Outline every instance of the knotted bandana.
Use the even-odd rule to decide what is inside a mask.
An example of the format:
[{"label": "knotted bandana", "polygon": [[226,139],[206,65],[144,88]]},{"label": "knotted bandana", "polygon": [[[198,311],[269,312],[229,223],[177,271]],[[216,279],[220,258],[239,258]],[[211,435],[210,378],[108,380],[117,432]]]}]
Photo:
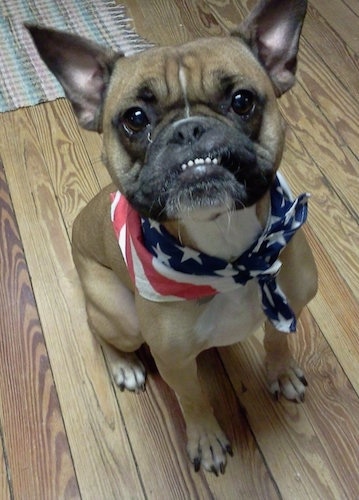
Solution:
[{"label": "knotted bandana", "polygon": [[137,212],[130,206],[125,197],[118,192],[112,195],[111,215],[116,236],[131,277],[140,295],[149,300],[160,301],[191,300],[231,291],[246,284],[250,280],[255,279],[258,283],[263,311],[276,329],[285,332],[294,332],[296,328],[296,318],[276,280],[281,266],[279,255],[295,233],[306,222],[308,194],[302,194],[293,201],[283,177],[277,176],[271,189],[271,212],[266,226],[256,242],[237,259],[231,263],[184,246],[159,223],[151,219],[141,219]]}]

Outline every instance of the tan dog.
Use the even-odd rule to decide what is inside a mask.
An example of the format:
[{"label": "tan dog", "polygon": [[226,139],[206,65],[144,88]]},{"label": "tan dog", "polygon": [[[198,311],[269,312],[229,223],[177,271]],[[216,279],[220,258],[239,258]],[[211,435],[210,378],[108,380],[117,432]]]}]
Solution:
[{"label": "tan dog", "polygon": [[177,47],[153,48],[128,58],[74,36],[34,27],[29,28],[42,57],[63,85],[82,126],[103,132],[105,163],[115,184],[98,194],[78,216],[73,229],[73,254],[85,294],[89,325],[103,346],[110,363],[115,381],[119,386],[136,392],[145,388],[145,369],[134,352],[144,343],[148,344],[163,378],[176,393],[186,422],[189,456],[197,471],[201,466],[216,473],[224,471],[227,453],[232,453],[229,442],[220,428],[197,378],[196,357],[202,350],[243,340],[265,322],[265,347],[270,392],[298,401],[303,400],[306,383],[303,373],[291,356],[285,332],[295,330],[295,318],[316,292],[317,278],[313,258],[300,226],[305,220],[306,196],[291,201],[286,185],[276,174],[282,155],[285,129],[275,100],[294,84],[299,37],[306,10],[306,0],[267,0],[259,4],[232,36],[197,40]]}]

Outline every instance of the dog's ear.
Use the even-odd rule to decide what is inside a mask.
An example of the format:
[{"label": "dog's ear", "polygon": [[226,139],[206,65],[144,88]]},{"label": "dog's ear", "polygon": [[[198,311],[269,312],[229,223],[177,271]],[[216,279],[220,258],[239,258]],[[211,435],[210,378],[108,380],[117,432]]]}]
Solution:
[{"label": "dog's ear", "polygon": [[26,25],[41,57],[51,71],[57,78],[63,87],[66,95],[71,102],[81,126],[90,130],[101,132],[101,120],[103,103],[107,87],[114,64],[121,55],[111,50],[105,49],[94,43],[78,36],[40,27]]},{"label": "dog's ear", "polygon": [[292,87],[295,81],[295,75],[297,63],[297,55],[299,44],[299,40],[307,7],[307,0],[261,0],[233,34],[241,36],[251,48],[267,71],[273,83],[277,97]]}]

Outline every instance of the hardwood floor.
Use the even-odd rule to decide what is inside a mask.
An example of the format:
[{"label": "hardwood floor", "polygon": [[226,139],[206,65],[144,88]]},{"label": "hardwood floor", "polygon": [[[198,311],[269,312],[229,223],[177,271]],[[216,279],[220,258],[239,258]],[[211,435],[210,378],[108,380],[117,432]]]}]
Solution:
[{"label": "hardwood floor", "polygon": [[[309,222],[305,228],[319,266],[320,286],[318,294],[305,311],[297,333],[292,339],[294,351],[305,371],[310,384],[304,405],[272,401],[265,387],[261,331],[247,343],[204,353],[200,358],[200,372],[210,390],[210,396],[223,429],[232,441],[234,452],[223,477],[193,472],[186,455],[184,424],[174,395],[161,379],[148,356],[144,355],[150,368],[146,392],[138,396],[120,392],[112,383],[101,350],[87,328],[81,290],[71,257],[70,242],[71,227],[78,212],[109,179],[100,159],[101,137],[79,129],[65,99],[0,115],[0,499],[29,499],[81,498],[86,499],[171,498],[266,499],[355,499],[359,497],[359,228],[359,9],[358,0],[311,0],[303,32],[297,86],[280,100],[288,126],[287,145],[282,169],[296,194],[311,191]],[[129,0],[125,2],[139,34],[158,44],[181,42],[207,34],[222,34],[235,26],[254,1],[220,0]]]}]

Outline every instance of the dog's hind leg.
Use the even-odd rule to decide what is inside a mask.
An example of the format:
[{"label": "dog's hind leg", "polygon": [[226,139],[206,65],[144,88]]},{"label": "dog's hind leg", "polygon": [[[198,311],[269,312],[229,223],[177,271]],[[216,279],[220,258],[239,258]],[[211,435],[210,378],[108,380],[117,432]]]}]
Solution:
[{"label": "dog's hind leg", "polygon": [[143,341],[140,331],[132,292],[123,285],[115,273],[110,269],[103,266],[97,262],[82,255],[77,252],[75,257],[76,265],[82,284],[85,296],[88,321],[91,330],[103,347],[104,352],[114,379],[121,390],[125,389],[136,392],[143,391],[145,387],[145,368],[134,352],[140,347]]}]

